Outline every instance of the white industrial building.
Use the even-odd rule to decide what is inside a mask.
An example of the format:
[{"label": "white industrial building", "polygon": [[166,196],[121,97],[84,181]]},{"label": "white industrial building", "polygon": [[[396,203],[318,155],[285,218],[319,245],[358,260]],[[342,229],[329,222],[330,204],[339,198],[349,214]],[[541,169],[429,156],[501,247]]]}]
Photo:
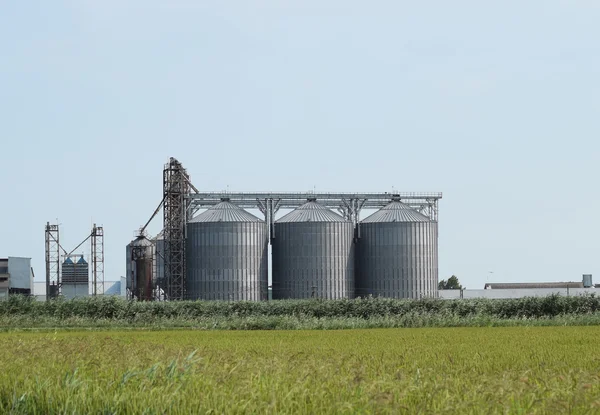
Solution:
[{"label": "white industrial building", "polygon": [[[126,278],[122,277],[117,281],[105,281],[104,286],[100,285],[98,287],[98,295],[115,296],[125,297],[126,288],[125,279]],[[33,294],[38,301],[46,301],[46,283],[43,281],[35,281],[33,284]],[[80,298],[92,295],[92,285],[86,285],[88,291],[85,293],[79,293],[79,295],[70,297],[67,299],[78,297]]]},{"label": "white industrial building", "polygon": [[20,294],[31,295],[33,288],[33,281],[34,275],[31,266],[31,258],[15,257],[8,257],[6,258],[0,258],[0,299],[6,299],[9,294]]},{"label": "white industrial building", "polygon": [[592,274],[583,274],[581,281],[547,282],[524,282],[516,283],[512,282],[504,283],[486,283],[483,289],[471,289],[439,290],[439,297],[443,299],[461,299],[477,298],[500,299],[531,297],[542,297],[551,295],[572,296],[590,295],[599,293],[600,285],[593,285]]}]

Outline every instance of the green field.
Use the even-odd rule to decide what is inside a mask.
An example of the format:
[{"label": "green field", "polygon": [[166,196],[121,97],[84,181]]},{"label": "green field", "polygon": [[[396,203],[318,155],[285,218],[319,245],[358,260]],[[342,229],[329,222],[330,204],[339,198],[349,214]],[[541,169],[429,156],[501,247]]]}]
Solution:
[{"label": "green field", "polygon": [[600,355],[598,351],[600,327],[580,327],[432,328],[318,331],[171,331],[9,332],[0,334],[0,413],[7,413],[308,413],[600,413]]}]

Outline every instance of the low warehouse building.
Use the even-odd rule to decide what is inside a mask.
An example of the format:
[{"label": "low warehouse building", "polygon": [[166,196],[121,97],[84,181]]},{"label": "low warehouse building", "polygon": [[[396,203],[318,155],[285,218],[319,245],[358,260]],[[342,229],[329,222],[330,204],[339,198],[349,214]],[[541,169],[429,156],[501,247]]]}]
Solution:
[{"label": "low warehouse building", "polygon": [[5,258],[0,258],[0,300],[5,299],[11,294],[18,294],[31,295],[33,286],[33,271],[31,267],[31,258],[13,257],[9,257]]}]

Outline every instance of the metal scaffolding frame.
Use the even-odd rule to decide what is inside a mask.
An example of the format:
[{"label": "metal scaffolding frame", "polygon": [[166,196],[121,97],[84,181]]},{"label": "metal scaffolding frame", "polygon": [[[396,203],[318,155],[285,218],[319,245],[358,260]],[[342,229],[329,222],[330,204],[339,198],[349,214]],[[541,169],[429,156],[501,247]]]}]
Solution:
[{"label": "metal scaffolding frame", "polygon": [[232,203],[242,208],[257,208],[264,214],[266,223],[269,223],[271,240],[274,236],[275,214],[282,208],[296,208],[304,204],[308,200],[314,200],[326,207],[338,210],[344,218],[352,221],[359,232],[360,216],[361,209],[380,209],[394,200],[399,200],[433,220],[438,221],[438,203],[442,196],[442,192],[420,193],[409,192],[397,193],[318,193],[314,192],[298,193],[244,193],[216,192],[199,192],[189,194],[188,216],[192,216],[199,210],[215,205],[223,200],[228,200]]},{"label": "metal scaffolding frame", "polygon": [[[92,293],[95,297],[99,292],[104,295],[104,236],[103,227],[98,227],[94,223],[91,234],[91,247],[92,289]],[[102,290],[98,290],[100,286]]]},{"label": "metal scaffolding frame", "polygon": [[51,225],[48,221],[45,228],[45,251],[46,273],[46,297],[48,301],[51,298],[50,285],[56,285],[56,290],[55,295],[59,295],[61,288],[60,257],[59,229],[58,225]]},{"label": "metal scaffolding frame", "polygon": [[163,175],[163,227],[165,247],[165,259],[166,295],[169,300],[183,300],[185,296],[186,258],[185,236],[186,225],[190,211],[188,207],[189,203],[190,178],[180,162],[171,157],[169,162],[164,166]]},{"label": "metal scaffolding frame", "polygon": [[[52,225],[48,222],[45,228],[45,249],[46,271],[46,297],[49,299],[62,294],[61,250],[65,259],[74,256],[74,252],[80,248],[88,239],[91,239],[91,249],[90,254],[91,258],[92,284],[92,291],[93,295],[104,294],[104,236],[103,227],[99,227],[94,224],[91,233],[71,251],[67,252],[59,242],[59,225]],[[56,286],[56,292],[50,289],[51,286]]]}]

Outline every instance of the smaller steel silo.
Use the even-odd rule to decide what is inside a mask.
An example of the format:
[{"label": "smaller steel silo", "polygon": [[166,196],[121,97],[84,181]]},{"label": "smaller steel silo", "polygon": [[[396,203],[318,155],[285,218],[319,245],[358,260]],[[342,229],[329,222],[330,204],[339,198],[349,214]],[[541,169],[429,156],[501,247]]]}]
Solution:
[{"label": "smaller steel silo", "polygon": [[360,236],[358,244],[356,289],[358,296],[378,296],[392,298],[410,298],[437,297],[438,271],[438,245],[437,222],[420,213],[398,200],[392,200],[389,204],[360,222]]},{"label": "smaller steel silo", "polygon": [[154,271],[153,266],[154,244],[144,236],[139,236],[129,244],[128,247],[130,262],[129,272],[132,274],[127,277],[128,288],[132,297],[139,300],[152,300],[153,296],[154,280],[153,282]]},{"label": "smaller steel silo", "polygon": [[272,279],[274,299],[322,298],[329,299],[354,298],[354,224],[313,200],[308,200],[308,202],[276,221],[274,231],[275,236],[272,243],[273,259],[272,257],[273,268]]}]

